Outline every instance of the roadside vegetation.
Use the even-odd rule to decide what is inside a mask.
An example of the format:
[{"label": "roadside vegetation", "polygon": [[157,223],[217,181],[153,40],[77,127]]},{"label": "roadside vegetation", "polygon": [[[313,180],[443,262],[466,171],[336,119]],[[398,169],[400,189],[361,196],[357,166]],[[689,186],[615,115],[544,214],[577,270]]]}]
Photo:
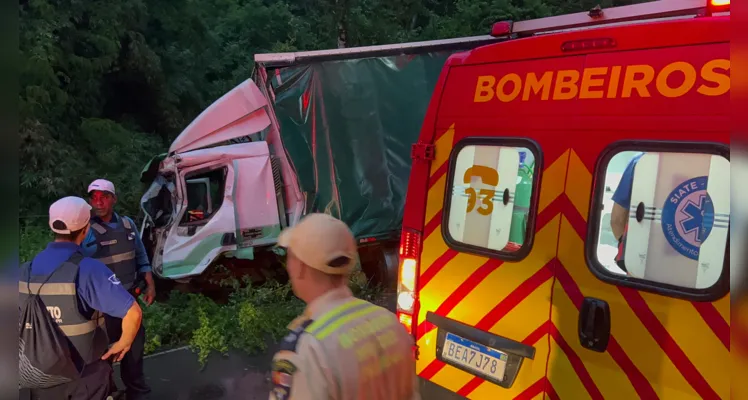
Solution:
[{"label": "roadside vegetation", "polygon": [[[225,304],[219,304],[201,294],[172,291],[168,302],[154,303],[148,307],[144,306],[144,322],[147,334],[146,354],[181,346],[189,345],[197,355],[202,366],[212,352],[226,354],[230,349],[242,351],[248,354],[259,354],[265,352],[269,343],[277,343],[287,332],[288,323],[303,312],[304,304],[292,294],[290,285],[273,282],[266,283],[260,286],[240,285],[236,282],[236,287]],[[357,275],[351,279],[350,286],[356,296],[383,305],[383,298],[379,290],[371,287]]]},{"label": "roadside vegetation", "polygon": [[[290,285],[271,281],[259,286],[253,286],[232,277],[220,283],[231,291],[227,301],[217,302],[201,293],[184,293],[174,289],[170,292],[166,301],[155,302],[148,307],[139,299],[144,312],[143,320],[146,330],[145,354],[149,354],[188,345],[197,355],[200,364],[204,365],[211,353],[227,354],[229,350],[243,351],[251,355],[265,352],[269,343],[277,343],[287,332],[287,324],[304,310],[304,303],[292,294]],[[21,260],[28,260],[45,246],[51,237],[47,230],[26,228],[21,231]],[[385,306],[382,292],[368,283],[362,273],[358,272],[351,277],[350,286],[355,296]]]}]

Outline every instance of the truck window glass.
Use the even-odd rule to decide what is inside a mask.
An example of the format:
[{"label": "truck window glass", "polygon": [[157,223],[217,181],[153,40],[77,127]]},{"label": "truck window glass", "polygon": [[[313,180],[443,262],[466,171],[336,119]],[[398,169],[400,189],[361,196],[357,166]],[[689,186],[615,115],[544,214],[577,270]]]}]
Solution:
[{"label": "truck window glass", "polygon": [[696,290],[708,289],[717,284],[725,267],[725,259],[730,217],[730,162],[723,155],[700,153],[637,151],[621,151],[614,155],[605,167],[604,189],[596,200],[600,215],[594,254],[600,267],[617,276],[638,278],[649,282]]},{"label": "truck window glass", "polygon": [[226,169],[221,168],[205,172],[190,174],[185,178],[185,186],[187,194],[187,210],[182,217],[181,224],[192,223],[199,223],[202,221],[207,221],[220,207],[223,201]]},{"label": "truck window glass", "polygon": [[173,180],[162,175],[157,175],[150,187],[144,194],[141,199],[141,207],[148,218],[155,227],[162,227],[171,223],[173,214],[173,196],[175,189]]},{"label": "truck window glass", "polygon": [[526,243],[528,236],[528,224],[535,171],[535,155],[528,148],[493,145],[468,145],[461,148],[453,161],[453,171],[451,185],[448,189],[449,202],[445,240],[459,247],[459,251],[471,252],[471,248],[496,253],[515,253]]}]

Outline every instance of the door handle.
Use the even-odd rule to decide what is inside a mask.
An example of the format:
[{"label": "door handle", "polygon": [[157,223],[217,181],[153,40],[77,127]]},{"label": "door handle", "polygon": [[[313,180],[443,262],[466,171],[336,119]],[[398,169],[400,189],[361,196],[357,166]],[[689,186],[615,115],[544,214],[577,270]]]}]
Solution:
[{"label": "door handle", "polygon": [[578,327],[580,344],[587,349],[599,352],[605,352],[609,343],[611,322],[609,304],[603,300],[587,297],[583,301],[579,315]]}]

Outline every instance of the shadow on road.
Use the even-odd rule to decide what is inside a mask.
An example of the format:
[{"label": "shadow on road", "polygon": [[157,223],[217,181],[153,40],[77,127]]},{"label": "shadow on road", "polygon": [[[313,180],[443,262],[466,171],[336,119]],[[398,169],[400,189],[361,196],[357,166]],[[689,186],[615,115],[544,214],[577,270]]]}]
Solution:
[{"label": "shadow on road", "polygon": [[[214,353],[209,357],[205,368],[201,370],[198,361],[197,355],[187,348],[148,357],[144,363],[144,371],[148,382],[152,390],[151,399],[193,400],[225,400],[244,399],[251,400],[258,399],[267,400],[271,386],[269,369],[271,360],[278,346],[271,343],[264,355],[248,356],[238,352],[232,352],[226,357]],[[118,376],[120,372],[115,368],[118,386],[124,388]]]}]

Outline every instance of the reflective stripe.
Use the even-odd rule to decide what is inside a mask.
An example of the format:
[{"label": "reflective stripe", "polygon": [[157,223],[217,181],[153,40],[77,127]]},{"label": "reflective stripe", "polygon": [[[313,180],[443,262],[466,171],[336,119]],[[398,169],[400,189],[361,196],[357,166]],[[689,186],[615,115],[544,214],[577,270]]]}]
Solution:
[{"label": "reflective stripe", "polygon": [[94,331],[99,325],[96,321],[89,321],[84,323],[69,325],[59,325],[59,326],[63,333],[67,336],[77,336],[87,334]]},{"label": "reflective stripe", "polygon": [[320,318],[314,321],[306,330],[308,332],[313,334],[321,329],[329,323],[332,319],[336,318],[341,314],[352,308],[356,307],[359,308],[368,304],[370,304],[362,300],[354,298],[354,300],[345,303],[332,310],[325,314]]},{"label": "reflective stripe", "polygon": [[332,333],[341,327],[341,326],[359,318],[379,310],[379,307],[367,303],[366,306],[354,312],[343,315],[332,321],[327,326],[312,334],[319,340],[323,340]]},{"label": "reflective stripe", "polygon": [[134,249],[126,253],[118,254],[111,256],[107,257],[99,258],[97,260],[107,265],[108,265],[120,262],[134,259],[136,254]]},{"label": "reflective stripe", "polygon": [[30,283],[19,281],[19,292],[25,294],[54,295],[75,295],[76,293],[75,283],[46,283],[42,285],[41,283]]},{"label": "reflective stripe", "polygon": [[104,234],[106,233],[106,229],[104,227],[97,223],[93,223],[92,225],[91,223],[91,228],[92,228],[98,232],[100,234]]}]

